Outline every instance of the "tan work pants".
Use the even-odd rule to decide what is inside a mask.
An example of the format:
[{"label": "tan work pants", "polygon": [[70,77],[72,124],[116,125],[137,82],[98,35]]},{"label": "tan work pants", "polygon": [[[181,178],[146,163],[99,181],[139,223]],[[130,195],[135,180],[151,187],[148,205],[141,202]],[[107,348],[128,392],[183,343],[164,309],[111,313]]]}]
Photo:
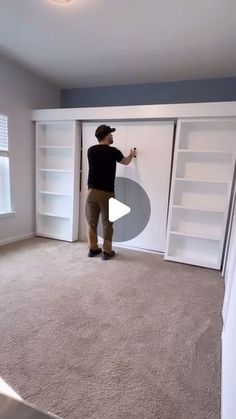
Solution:
[{"label": "tan work pants", "polygon": [[109,221],[109,216],[108,212],[109,208],[109,199],[114,197],[114,192],[109,192],[91,188],[88,192],[87,200],[86,205],[86,212],[87,220],[89,225],[88,232],[88,236],[89,246],[93,251],[98,249],[97,229],[100,212],[102,216],[103,232],[103,240],[104,238],[103,247],[103,252],[111,252],[112,248],[113,223]]}]

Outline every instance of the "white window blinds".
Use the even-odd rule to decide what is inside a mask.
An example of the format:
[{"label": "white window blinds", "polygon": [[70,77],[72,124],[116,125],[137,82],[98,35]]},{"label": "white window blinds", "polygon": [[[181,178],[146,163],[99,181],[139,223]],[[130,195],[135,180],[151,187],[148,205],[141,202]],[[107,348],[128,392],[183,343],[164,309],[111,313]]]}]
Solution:
[{"label": "white window blinds", "polygon": [[8,151],[8,120],[7,116],[3,115],[0,114],[0,151]]},{"label": "white window blinds", "polygon": [[0,214],[3,213],[3,214],[11,212],[11,204],[10,183],[10,168],[9,164],[8,141],[8,117],[4,115],[0,114]]}]

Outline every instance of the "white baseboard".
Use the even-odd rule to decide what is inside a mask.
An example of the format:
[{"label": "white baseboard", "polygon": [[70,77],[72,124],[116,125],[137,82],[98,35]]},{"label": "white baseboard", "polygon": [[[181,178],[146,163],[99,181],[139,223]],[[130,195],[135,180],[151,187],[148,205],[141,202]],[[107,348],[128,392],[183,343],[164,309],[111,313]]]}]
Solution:
[{"label": "white baseboard", "polygon": [[12,243],[26,239],[30,238],[36,235],[33,233],[29,233],[31,234],[23,235],[19,236],[10,238],[11,239],[0,240],[0,246]]},{"label": "white baseboard", "polygon": [[124,249],[133,250],[146,253],[149,253],[161,255],[163,256],[164,254],[164,252],[157,251],[149,249],[140,248],[127,245],[122,244],[118,244],[118,242],[113,242],[112,247],[115,248],[119,249]]}]

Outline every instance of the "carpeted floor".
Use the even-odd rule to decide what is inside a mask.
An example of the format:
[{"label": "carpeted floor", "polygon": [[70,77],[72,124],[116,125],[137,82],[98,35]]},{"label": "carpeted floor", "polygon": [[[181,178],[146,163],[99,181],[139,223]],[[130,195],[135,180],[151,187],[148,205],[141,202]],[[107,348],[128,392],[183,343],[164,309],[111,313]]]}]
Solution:
[{"label": "carpeted floor", "polygon": [[211,270],[164,261],[163,256],[120,249],[115,260],[103,261],[100,257],[87,259],[87,246],[83,243],[69,243],[39,238],[34,238],[0,248],[0,375],[24,399],[40,408],[70,419],[220,419],[220,360],[221,312],[223,296],[223,283],[219,272]]}]

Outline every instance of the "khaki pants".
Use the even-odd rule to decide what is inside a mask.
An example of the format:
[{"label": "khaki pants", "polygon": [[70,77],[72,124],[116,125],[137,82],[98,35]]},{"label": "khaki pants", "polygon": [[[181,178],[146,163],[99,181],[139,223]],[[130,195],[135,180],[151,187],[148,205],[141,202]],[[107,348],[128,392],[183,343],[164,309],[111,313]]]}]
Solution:
[{"label": "khaki pants", "polygon": [[88,231],[88,235],[89,245],[90,249],[94,250],[98,249],[97,236],[97,229],[99,218],[100,212],[102,216],[103,232],[103,237],[104,241],[103,246],[103,252],[111,252],[112,248],[113,223],[109,221],[108,213],[109,205],[109,199],[114,197],[114,192],[109,192],[91,188],[88,192],[87,200],[86,205],[86,213],[87,219],[89,226]]}]

